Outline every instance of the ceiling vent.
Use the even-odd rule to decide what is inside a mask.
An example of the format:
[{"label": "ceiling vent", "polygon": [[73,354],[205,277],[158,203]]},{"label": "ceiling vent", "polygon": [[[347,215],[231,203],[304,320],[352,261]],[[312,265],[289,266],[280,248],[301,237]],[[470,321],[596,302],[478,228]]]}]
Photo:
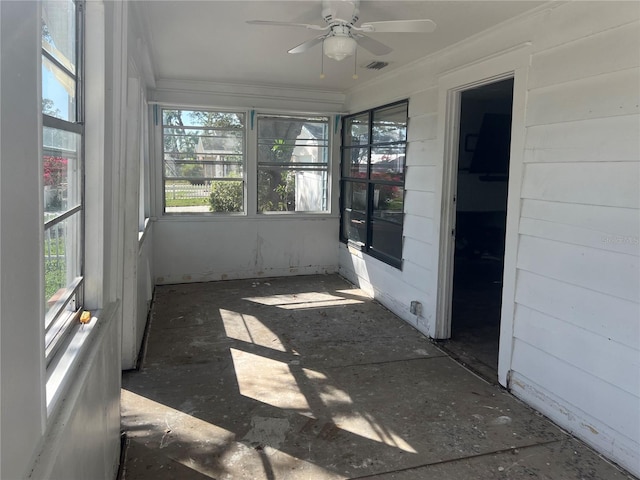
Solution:
[{"label": "ceiling vent", "polygon": [[388,62],[380,61],[374,61],[364,66],[364,68],[372,70],[380,70],[384,68],[390,64]]}]

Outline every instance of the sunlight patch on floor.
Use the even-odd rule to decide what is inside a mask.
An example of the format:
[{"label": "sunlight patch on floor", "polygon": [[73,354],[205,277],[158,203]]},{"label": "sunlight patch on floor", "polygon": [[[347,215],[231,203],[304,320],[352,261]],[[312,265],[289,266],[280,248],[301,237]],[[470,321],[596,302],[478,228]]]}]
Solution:
[{"label": "sunlight patch on floor", "polygon": [[287,363],[263,357],[232,348],[231,353],[240,393],[245,396],[279,408],[293,410],[305,415],[311,416],[312,412],[305,396],[300,390],[297,380],[292,373]]},{"label": "sunlight patch on floor", "polygon": [[362,299],[370,301],[371,297],[364,292],[363,290],[355,288],[350,289],[336,290],[336,294],[337,293],[343,294],[349,296],[362,298]]},{"label": "sunlight patch on floor", "polygon": [[219,309],[226,335],[230,338],[283,352],[287,351],[284,346],[276,334],[260,321],[257,317],[223,309]]},{"label": "sunlight patch on floor", "polygon": [[278,408],[293,410],[303,415],[315,418],[326,416],[330,417],[337,427],[358,436],[412,453],[418,452],[400,436],[375,420],[373,415],[356,411],[353,400],[347,392],[330,384],[328,376],[314,370],[297,367],[295,373],[289,364],[232,348],[231,352],[240,393],[245,396]]},{"label": "sunlight patch on floor", "polygon": [[260,304],[290,310],[331,307],[358,304],[364,301],[332,295],[327,293],[311,292],[306,293],[287,294],[257,297],[246,297],[243,299]]},{"label": "sunlight patch on floor", "polygon": [[400,449],[406,452],[415,454],[418,453],[408,442],[388,428],[380,423],[371,414],[365,413],[355,412],[351,415],[338,415],[334,417],[334,422],[342,429],[367,439]]}]

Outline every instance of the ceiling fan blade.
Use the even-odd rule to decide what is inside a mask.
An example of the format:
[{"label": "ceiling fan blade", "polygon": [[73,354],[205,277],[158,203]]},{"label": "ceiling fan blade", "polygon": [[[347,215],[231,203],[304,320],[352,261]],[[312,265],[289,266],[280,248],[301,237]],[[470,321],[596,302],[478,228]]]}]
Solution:
[{"label": "ceiling fan blade", "polygon": [[314,46],[322,42],[327,35],[323,35],[307,41],[289,50],[288,49],[288,53],[293,54],[301,53],[305,52]]},{"label": "ceiling fan blade", "polygon": [[296,23],[288,22],[273,21],[263,20],[250,20],[245,22],[254,25],[264,25],[279,26],[296,27],[300,27],[309,29],[314,30],[325,30],[329,29],[329,26],[323,26],[311,24]]},{"label": "ceiling fan blade", "polygon": [[401,33],[428,33],[433,32],[436,28],[436,24],[432,20],[426,19],[420,19],[418,20],[399,20],[387,21],[367,22],[362,24],[359,28],[361,31],[370,32]]},{"label": "ceiling fan blade", "polygon": [[385,55],[392,52],[392,48],[370,37],[360,34],[354,34],[353,37],[359,45],[375,55]]}]

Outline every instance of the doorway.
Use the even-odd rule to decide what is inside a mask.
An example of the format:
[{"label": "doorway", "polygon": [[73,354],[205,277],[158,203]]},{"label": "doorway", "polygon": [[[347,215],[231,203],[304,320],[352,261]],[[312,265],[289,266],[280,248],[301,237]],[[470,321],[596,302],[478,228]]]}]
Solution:
[{"label": "doorway", "polygon": [[474,371],[493,383],[497,383],[503,268],[504,262],[507,200],[513,95],[513,78],[460,91],[460,111],[455,203],[455,227],[451,305],[451,338],[443,344],[451,354]]}]

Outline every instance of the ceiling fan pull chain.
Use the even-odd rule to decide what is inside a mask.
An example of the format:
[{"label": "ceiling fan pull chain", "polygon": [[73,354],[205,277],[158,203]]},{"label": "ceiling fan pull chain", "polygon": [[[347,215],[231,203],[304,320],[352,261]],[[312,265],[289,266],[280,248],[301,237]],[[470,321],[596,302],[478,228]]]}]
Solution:
[{"label": "ceiling fan pull chain", "polygon": [[355,81],[356,80],[358,79],[357,68],[357,47],[354,52],[354,73],[352,77]]}]

